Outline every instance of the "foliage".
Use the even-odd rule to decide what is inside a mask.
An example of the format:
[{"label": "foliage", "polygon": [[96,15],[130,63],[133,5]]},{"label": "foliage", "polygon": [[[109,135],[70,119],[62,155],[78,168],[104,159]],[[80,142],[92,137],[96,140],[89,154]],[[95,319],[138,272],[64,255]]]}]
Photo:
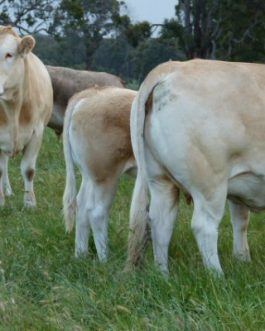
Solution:
[{"label": "foliage", "polygon": [[190,227],[190,223],[192,208],[181,202],[177,226],[174,232],[169,252],[171,278],[166,282],[153,265],[152,251],[148,251],[145,268],[128,274],[123,272],[126,255],[128,228],[128,216],[133,180],[125,176],[121,181],[111,214],[109,226],[110,248],[110,260],[103,265],[98,262],[92,240],[90,242],[91,255],[87,258],[79,260],[74,259],[74,233],[66,234],[63,226],[61,213],[65,174],[62,150],[62,142],[47,128],[39,157],[35,183],[38,206],[36,210],[24,210],[23,205],[22,181],[19,172],[19,158],[10,160],[11,179],[15,195],[9,198],[5,207],[1,208],[0,235],[0,331],[18,331],[25,330],[43,331],[70,330],[80,331],[95,330],[144,330],[233,331],[246,330],[250,331],[263,330],[265,323],[265,302],[264,279],[265,268],[264,239],[265,223],[263,214],[253,215],[249,231],[249,239],[253,262],[246,264],[234,261],[231,255],[232,247],[232,231],[227,214],[220,228],[219,249],[223,268],[226,275],[224,279],[216,279],[204,270],[199,252]]},{"label": "foliage", "polygon": [[192,58],[196,57],[205,58],[215,58],[245,60],[259,60],[264,59],[264,42],[263,44],[265,25],[265,3],[260,1],[242,0],[237,1],[227,0],[180,0],[176,6],[176,18],[165,22],[160,35],[164,38],[174,35],[179,40],[180,46],[185,52],[187,58]]},{"label": "foliage", "polygon": [[114,23],[116,26],[117,31],[121,36],[125,36],[128,41],[133,47],[137,47],[139,43],[145,40],[150,38],[152,33],[151,29],[151,25],[150,23],[146,21],[140,22],[133,24],[129,16],[125,15],[121,16],[122,15],[115,15],[114,18]]},{"label": "foliage", "polygon": [[133,70],[131,60],[131,54],[133,50],[132,46],[128,42],[125,37],[119,37],[115,38],[111,38],[103,39],[99,47],[96,51],[93,56],[93,61],[91,67],[94,70],[98,70],[105,71],[119,75],[119,76],[128,78],[133,76]]},{"label": "foliage", "polygon": [[90,68],[92,56],[98,47],[104,36],[108,35],[113,29],[113,17],[119,13],[121,4],[116,0],[61,0],[60,4],[56,9],[54,13],[53,23],[50,27],[50,33],[61,38],[66,38],[70,33],[76,35],[72,43],[68,39],[68,47],[75,48],[75,43],[78,40],[84,44],[85,48],[85,57],[86,67]]},{"label": "foliage", "polygon": [[[264,34],[265,28],[265,2],[257,0],[184,0],[176,1],[175,12],[170,19],[165,20],[162,24],[152,24],[148,22],[133,22],[129,16],[124,13],[125,4],[121,1],[115,0],[42,0],[38,1],[6,0],[0,0],[0,24],[13,24],[23,33],[34,33],[37,40],[35,51],[45,63],[84,69],[107,71],[119,75],[127,81],[136,81],[138,85],[149,71],[159,63],[170,60],[183,60],[197,57],[237,61],[264,62],[265,58]],[[161,29],[154,34],[155,29]]]},{"label": "foliage", "polygon": [[169,39],[157,38],[149,39],[144,42],[140,43],[138,47],[134,53],[134,59],[133,57],[135,68],[135,72],[138,76],[135,77],[139,82],[143,80],[150,70],[151,70],[159,64],[171,60],[181,60],[185,59],[185,55],[180,51],[177,40],[174,38]]},{"label": "foliage", "polygon": [[173,38],[169,39],[155,38],[147,39],[139,43],[139,45],[135,48],[130,44],[124,36],[120,36],[112,39],[103,40],[100,46],[93,56],[92,69],[99,70],[108,71],[119,75],[126,80],[134,79],[139,84],[151,69],[162,62],[170,60],[180,60],[185,58],[184,54],[179,49],[177,40]]},{"label": "foliage", "polygon": [[217,17],[221,0],[181,0],[175,5],[177,19],[166,22],[163,33],[168,33],[167,30],[175,32],[179,39],[182,47],[185,51],[187,57],[190,58],[198,57],[203,58],[215,58],[216,41],[220,34]]},{"label": "foliage", "polygon": [[228,59],[243,61],[249,61],[253,62],[258,61],[264,61],[265,57],[264,58],[265,49],[263,39],[264,39],[265,23],[265,3],[261,1],[257,0],[252,1],[252,0],[234,2],[230,0],[221,1],[222,6],[221,6],[219,15],[220,25],[220,49],[218,53],[220,57]]},{"label": "foliage", "polygon": [[38,33],[41,31],[47,31],[51,22],[50,18],[50,14],[56,7],[58,1],[50,0],[29,0],[25,1],[21,0],[0,0],[0,25],[11,25],[17,28],[20,32],[27,33]]}]

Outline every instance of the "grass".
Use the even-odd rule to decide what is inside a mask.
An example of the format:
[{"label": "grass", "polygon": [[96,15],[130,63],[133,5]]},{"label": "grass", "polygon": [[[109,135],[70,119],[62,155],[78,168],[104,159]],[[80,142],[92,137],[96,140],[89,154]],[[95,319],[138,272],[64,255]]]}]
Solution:
[{"label": "grass", "polygon": [[249,240],[252,256],[252,264],[243,264],[235,261],[231,256],[232,238],[231,226],[227,214],[221,225],[219,246],[222,265],[226,275],[224,279],[217,279],[207,273],[203,267],[200,255],[190,228],[191,209],[182,201],[178,221],[170,248],[170,279],[166,282],[153,265],[152,250],[148,251],[145,269],[129,274],[122,272],[126,258],[128,227],[128,214],[133,180],[126,177],[122,179],[111,214],[109,226],[110,252],[109,262],[103,265],[97,261],[92,239],[90,243],[91,254],[87,259],[76,260],[73,256],[74,248],[74,234],[65,234],[61,213],[65,174],[62,148],[62,142],[56,138],[52,131],[47,129],[39,158],[35,186],[38,207],[34,210],[24,210],[22,182],[19,172],[19,159],[10,160],[10,177],[15,194],[7,200],[6,206],[1,209],[0,232],[0,331],[67,330],[71,331],[92,330],[173,330],[230,331],[265,330],[265,237],[265,224],[263,214],[253,215],[249,230]]}]

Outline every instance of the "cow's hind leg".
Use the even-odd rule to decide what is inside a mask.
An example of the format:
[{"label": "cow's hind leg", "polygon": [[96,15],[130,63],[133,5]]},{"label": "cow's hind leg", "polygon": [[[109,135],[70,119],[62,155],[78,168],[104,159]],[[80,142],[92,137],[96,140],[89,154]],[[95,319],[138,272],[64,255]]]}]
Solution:
[{"label": "cow's hind leg", "polygon": [[36,200],[33,185],[33,181],[35,173],[36,163],[37,158],[41,145],[43,133],[43,126],[41,126],[35,130],[31,139],[29,143],[24,149],[20,167],[22,176],[24,181],[24,206],[30,208],[36,206]]},{"label": "cow's hind leg", "polygon": [[223,274],[218,255],[218,249],[217,245],[218,239],[218,228],[221,220],[223,216],[224,212],[226,197],[226,187],[219,186],[217,191],[210,194],[205,199],[205,196],[199,192],[192,194],[193,199],[194,203],[194,210],[192,220],[192,228],[196,238],[198,246],[202,256],[204,264],[210,270],[214,271],[218,274]]},{"label": "cow's hind leg", "polygon": [[116,190],[118,181],[118,178],[113,177],[113,178],[103,182],[98,183],[96,182],[93,183],[90,193],[89,216],[90,223],[93,233],[94,240],[99,260],[102,262],[106,262],[108,255],[108,219],[110,207],[111,207]]},{"label": "cow's hind leg", "polygon": [[173,230],[177,214],[179,198],[179,191],[175,185],[170,181],[164,178],[157,177],[156,179],[152,180],[149,184],[151,198],[150,203],[150,211],[149,215],[151,224],[151,230],[155,263],[159,268],[163,274],[168,274],[168,251],[169,245]]},{"label": "cow's hind leg", "polygon": [[249,222],[249,209],[245,206],[233,203],[232,201],[229,201],[229,205],[231,216],[231,221],[233,228],[233,253],[235,257],[242,261],[250,261],[250,256],[248,243],[247,238],[247,230]]},{"label": "cow's hind leg", "polygon": [[89,179],[83,180],[82,181],[81,187],[77,197],[77,209],[75,254],[77,257],[87,255],[88,249],[88,243],[90,225],[93,232],[94,240],[98,256],[100,261],[104,263],[107,259],[108,253],[108,240],[107,227],[109,210],[111,206],[115,193],[118,179],[114,177],[111,181],[98,183]]}]

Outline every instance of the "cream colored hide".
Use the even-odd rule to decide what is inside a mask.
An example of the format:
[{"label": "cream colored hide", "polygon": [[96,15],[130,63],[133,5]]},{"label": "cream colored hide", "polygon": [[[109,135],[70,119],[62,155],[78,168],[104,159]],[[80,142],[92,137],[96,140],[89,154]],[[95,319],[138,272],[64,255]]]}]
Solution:
[{"label": "cream colored hide", "polygon": [[35,43],[33,37],[27,36],[21,38],[13,31],[11,27],[0,27],[0,176],[0,205],[3,206],[5,201],[5,195],[11,195],[12,191],[8,177],[8,157],[13,156],[22,151],[23,155],[21,162],[21,172],[24,182],[24,203],[25,207],[35,207],[36,201],[33,186],[33,179],[35,172],[35,167],[36,161],[42,141],[43,131],[49,119],[52,109],[52,100],[53,96],[51,83],[49,75],[44,65],[31,51]]},{"label": "cream colored hide", "polygon": [[244,260],[250,259],[247,237],[247,229],[249,221],[249,211],[262,211],[265,207],[265,66],[257,64],[235,63],[217,61],[193,60],[186,62],[168,62],[157,67],[145,79],[133,104],[131,115],[131,134],[133,149],[137,163],[138,170],[131,208],[130,226],[132,230],[129,246],[135,249],[129,252],[129,262],[134,260],[141,233],[145,228],[146,217],[137,197],[148,186],[151,196],[150,209],[151,229],[155,261],[163,273],[168,273],[168,248],[178,209],[179,196],[177,188],[181,188],[193,197],[194,209],[191,223],[205,266],[221,275],[222,273],[217,247],[218,227],[224,213],[226,198],[228,198],[234,235],[234,256]]},{"label": "cream colored hide", "polygon": [[46,67],[50,75],[52,83],[54,95],[54,105],[53,109],[52,114],[48,123],[48,127],[52,128],[59,136],[62,133],[63,129],[64,116],[68,101],[74,94],[81,91],[91,87],[98,86],[110,86],[123,87],[123,83],[119,77],[105,72],[98,72],[83,70],[77,70],[65,67],[49,66],[47,65]]},{"label": "cream colored hide", "polygon": [[[107,225],[109,212],[117,187],[120,176],[127,171],[132,170],[135,166],[130,137],[130,111],[132,102],[137,92],[131,90],[113,87],[100,88],[96,87],[78,93],[71,98],[66,111],[64,123],[63,140],[66,169],[66,184],[63,199],[63,206],[66,230],[71,231],[76,217],[75,256],[86,255],[88,251],[88,245],[89,229],[92,228],[97,253],[100,261],[105,262],[108,254],[107,235]],[[76,184],[74,170],[74,164],[78,167],[82,176],[81,186],[76,198]]]}]

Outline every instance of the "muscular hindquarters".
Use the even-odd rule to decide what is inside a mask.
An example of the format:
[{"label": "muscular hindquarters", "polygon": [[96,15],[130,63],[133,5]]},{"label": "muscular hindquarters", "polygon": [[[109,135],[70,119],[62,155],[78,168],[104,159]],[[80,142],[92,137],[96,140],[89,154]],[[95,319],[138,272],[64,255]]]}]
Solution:
[{"label": "muscular hindquarters", "polygon": [[[73,150],[77,164],[93,178],[99,182],[106,180],[118,172],[122,173],[125,165],[129,160],[133,159],[133,154],[131,146],[129,121],[130,119],[130,109],[133,98],[135,94],[133,91],[123,90],[120,94],[118,88],[118,94],[113,93],[113,89],[95,89],[87,90],[87,98],[82,98],[73,114],[70,129],[70,137],[71,141],[75,146]],[[81,94],[81,97],[85,96]]]}]

